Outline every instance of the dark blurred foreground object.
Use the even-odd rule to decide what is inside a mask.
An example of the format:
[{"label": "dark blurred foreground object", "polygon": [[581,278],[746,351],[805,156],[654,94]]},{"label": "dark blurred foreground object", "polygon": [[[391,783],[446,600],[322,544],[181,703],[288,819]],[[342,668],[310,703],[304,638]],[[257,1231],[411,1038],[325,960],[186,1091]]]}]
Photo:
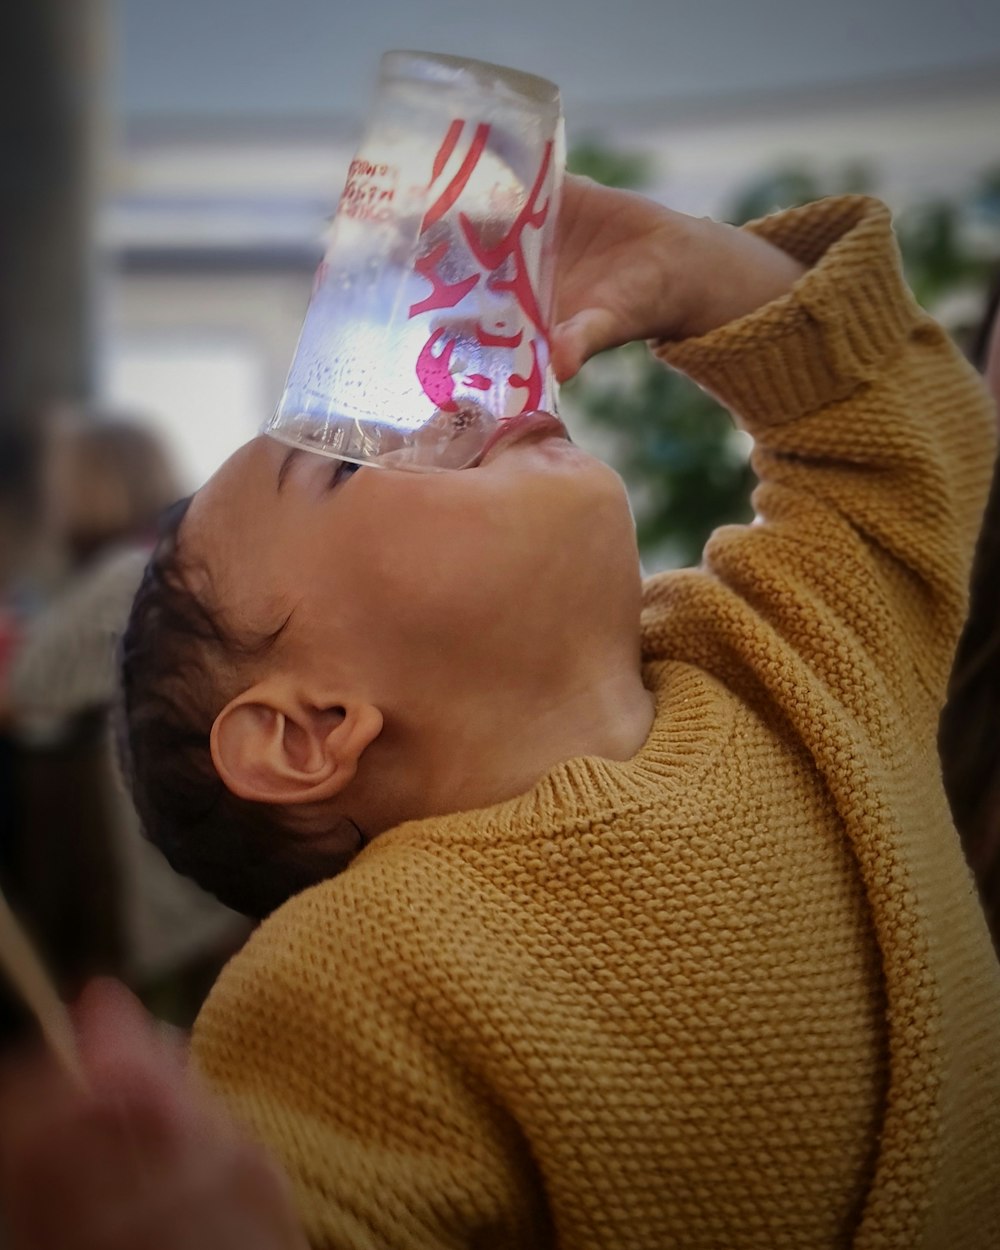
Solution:
[{"label": "dark blurred foreground object", "polygon": [[263,1148],[242,1135],[221,1106],[187,1070],[182,1046],[146,1016],[140,1005],[117,984],[93,983],[73,1011],[78,1054],[87,1089],[80,1089],[48,1053],[24,1054],[0,1061],[0,1203],[0,1243],[11,1250],[63,1250],[68,1245],[124,1250],[308,1250],[285,1174]]},{"label": "dark blurred foreground object", "polygon": [[[1000,955],[1000,465],[998,461],[976,551],[972,574],[969,617],[958,647],[946,705],[941,720],[939,744],[947,793],[969,863],[975,874],[995,946]],[[985,374],[1000,410],[1000,275],[972,350],[973,363]]]}]

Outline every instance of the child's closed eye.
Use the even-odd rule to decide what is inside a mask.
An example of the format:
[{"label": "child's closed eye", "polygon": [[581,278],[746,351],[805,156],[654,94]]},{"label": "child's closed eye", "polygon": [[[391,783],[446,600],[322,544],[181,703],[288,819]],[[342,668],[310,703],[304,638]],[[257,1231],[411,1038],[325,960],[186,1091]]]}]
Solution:
[{"label": "child's closed eye", "polygon": [[352,462],[338,459],[335,463],[328,485],[328,489],[332,489],[348,479],[363,466]]}]

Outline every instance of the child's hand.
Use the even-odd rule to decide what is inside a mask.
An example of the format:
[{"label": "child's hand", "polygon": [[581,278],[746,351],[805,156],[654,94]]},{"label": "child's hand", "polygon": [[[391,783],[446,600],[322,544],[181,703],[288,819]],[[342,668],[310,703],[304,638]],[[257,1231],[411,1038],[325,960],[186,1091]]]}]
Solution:
[{"label": "child's hand", "polygon": [[677,213],[638,195],[606,188],[585,178],[566,177],[559,227],[556,326],[553,335],[553,362],[559,380],[571,378],[592,354],[630,341],[654,338],[679,339],[708,332],[786,293],[805,268],[768,242],[726,225]]},{"label": "child's hand", "polygon": [[77,1013],[80,1058],[90,1088],[83,1093],[43,1054],[7,1064],[0,1080],[0,1206],[10,1250],[63,1250],[99,1246],[109,1250],[300,1250],[306,1246],[282,1176],[263,1151],[243,1138],[210,1096],[186,1072],[177,1046],[158,1033],[137,1002],[121,987],[109,983],[92,986]]}]

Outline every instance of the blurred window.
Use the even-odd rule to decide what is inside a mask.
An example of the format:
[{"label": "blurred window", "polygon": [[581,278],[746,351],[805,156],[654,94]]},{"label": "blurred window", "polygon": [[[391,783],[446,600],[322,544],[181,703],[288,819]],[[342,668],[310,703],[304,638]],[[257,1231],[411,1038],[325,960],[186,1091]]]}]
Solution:
[{"label": "blurred window", "polygon": [[178,334],[126,336],[110,345],[106,365],[106,398],[111,405],[140,412],[163,438],[175,460],[180,477],[188,489],[195,489],[241,444],[254,435],[265,411],[264,369],[254,345],[236,338],[214,337],[197,339],[190,333]]}]

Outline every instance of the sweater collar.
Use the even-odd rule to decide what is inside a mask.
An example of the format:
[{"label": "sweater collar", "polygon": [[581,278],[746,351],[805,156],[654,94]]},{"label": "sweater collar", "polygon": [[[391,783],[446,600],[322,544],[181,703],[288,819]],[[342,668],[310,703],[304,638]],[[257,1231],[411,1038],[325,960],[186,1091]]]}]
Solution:
[{"label": "sweater collar", "polygon": [[670,802],[672,794],[687,791],[717,756],[727,737],[734,706],[720,685],[700,670],[674,661],[645,664],[644,681],[657,700],[653,726],[643,747],[627,762],[587,756],[570,759],[548,770],[527,792],[489,807],[407,822],[377,837],[362,854],[367,858],[401,842],[477,841],[500,837],[506,840],[599,824],[629,809]]}]

